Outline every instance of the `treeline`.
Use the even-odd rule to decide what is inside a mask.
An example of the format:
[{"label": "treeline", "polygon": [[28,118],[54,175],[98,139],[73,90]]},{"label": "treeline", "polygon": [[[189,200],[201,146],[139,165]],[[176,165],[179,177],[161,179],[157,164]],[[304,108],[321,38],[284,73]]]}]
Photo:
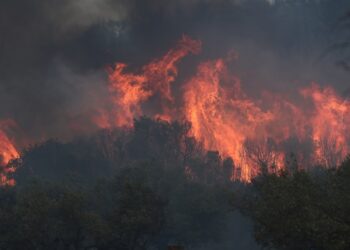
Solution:
[{"label": "treeline", "polygon": [[[21,159],[11,162],[8,168],[16,168],[16,172],[7,172],[8,178],[14,178],[16,186],[4,186],[0,188],[0,249],[119,249],[123,250],[150,249],[165,249],[168,244],[179,244],[189,249],[256,249],[255,241],[240,248],[239,243],[252,233],[260,246],[272,249],[348,249],[350,245],[350,216],[347,212],[350,208],[350,160],[345,161],[338,169],[315,168],[311,173],[293,169],[271,174],[264,171],[249,184],[230,180],[235,170],[235,163],[230,158],[224,159],[216,152],[208,152],[189,135],[190,125],[186,123],[170,123],[143,118],[135,121],[134,128],[129,130],[103,131],[93,136],[76,139],[68,143],[52,140],[30,147],[22,153]],[[231,237],[229,229],[233,222],[247,231],[241,233],[238,240],[230,242],[224,246],[219,244]],[[254,233],[239,219],[232,221],[232,215],[238,211],[254,222]]]},{"label": "treeline", "polygon": [[224,226],[225,215],[229,209],[226,198],[219,188],[205,186],[188,182],[182,177],[173,173],[159,173],[160,169],[151,164],[145,163],[122,170],[119,174],[109,179],[95,181],[90,188],[84,188],[70,184],[36,181],[21,186],[2,188],[0,195],[1,202],[0,217],[0,249],[147,249],[151,247],[158,249],[165,249],[168,243],[174,241],[190,245],[195,245],[219,238]]},{"label": "treeline", "polygon": [[111,131],[103,131],[90,137],[78,138],[68,143],[51,140],[30,147],[24,151],[20,159],[11,163],[8,167],[17,169],[15,173],[8,172],[8,178],[14,178],[16,186],[1,188],[0,207],[0,249],[161,249],[166,249],[167,244],[178,244],[188,246],[201,246],[213,241],[219,241],[221,234],[226,230],[226,218],[233,209],[230,203],[231,199],[228,187],[235,185],[229,180],[232,174],[233,164],[232,160],[223,160],[217,152],[205,152],[197,142],[189,136],[189,124],[169,123],[143,118],[136,121],[133,130]]},{"label": "treeline", "polygon": [[284,171],[278,174],[270,174],[258,176],[249,186],[252,190],[242,208],[253,220],[255,224],[255,238],[264,248],[271,249],[281,249],[300,250],[304,249],[335,250],[350,249],[350,157],[344,161],[342,165],[335,169],[315,168],[309,172],[299,171],[294,172]]}]

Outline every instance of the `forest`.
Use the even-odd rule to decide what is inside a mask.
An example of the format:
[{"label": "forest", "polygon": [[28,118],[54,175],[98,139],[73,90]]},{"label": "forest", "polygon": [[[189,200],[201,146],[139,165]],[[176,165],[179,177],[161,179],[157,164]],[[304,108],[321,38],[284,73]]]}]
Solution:
[{"label": "forest", "polygon": [[[348,249],[350,245],[350,196],[350,159],[345,160],[339,167],[327,169],[320,166],[308,171],[292,167],[273,173],[263,171],[248,183],[230,179],[236,164],[229,158],[222,158],[218,152],[206,151],[189,134],[190,124],[141,118],[134,121],[134,129],[126,131],[102,131],[92,136],[77,138],[68,143],[52,140],[31,146],[25,151],[20,159],[11,161],[3,173],[16,181],[16,185],[2,185],[0,193],[0,249],[166,249],[167,245],[176,244],[191,249],[232,249],[232,245],[225,246],[218,243],[228,240],[227,231],[231,224],[242,223],[242,216],[253,225],[245,227],[247,242],[254,238],[261,247],[276,249]],[[245,249],[260,249],[254,243],[246,243]],[[16,172],[8,171],[16,167]]]},{"label": "forest", "polygon": [[0,0],[0,250],[318,250],[350,250],[350,0],[39,0]]}]

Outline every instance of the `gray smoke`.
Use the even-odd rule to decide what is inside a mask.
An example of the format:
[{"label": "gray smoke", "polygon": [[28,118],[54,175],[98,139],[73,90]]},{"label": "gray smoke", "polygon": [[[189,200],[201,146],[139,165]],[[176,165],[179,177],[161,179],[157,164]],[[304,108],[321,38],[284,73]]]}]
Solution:
[{"label": "gray smoke", "polygon": [[183,0],[179,1],[143,0],[32,0],[2,0],[0,6],[0,119],[11,118],[15,120],[29,139],[33,141],[49,137],[68,137],[76,134],[79,129],[87,132],[97,129],[88,118],[104,105],[107,94],[105,66],[122,61],[128,63],[134,69],[161,55],[175,44],[183,33],[203,41],[203,52],[198,56],[187,58],[180,66],[180,77],[174,88],[178,88],[182,80],[193,74],[199,61],[225,57],[227,52],[234,48],[241,58],[231,65],[231,70],[242,79],[243,88],[250,94],[254,96],[266,89],[281,92],[290,92],[313,81],[334,86],[341,93],[345,93],[348,85],[349,74],[335,64],[337,58],[331,55],[323,56],[337,35],[333,30],[337,22],[350,7],[350,2],[346,0],[300,0],[296,1],[278,0],[274,1],[262,0]]}]

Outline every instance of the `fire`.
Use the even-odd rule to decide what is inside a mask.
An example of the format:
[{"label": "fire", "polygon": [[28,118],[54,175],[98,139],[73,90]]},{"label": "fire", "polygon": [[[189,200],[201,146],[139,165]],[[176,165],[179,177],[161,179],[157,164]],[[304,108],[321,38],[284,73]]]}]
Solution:
[{"label": "fire", "polygon": [[0,130],[0,152],[1,158],[0,165],[2,166],[6,166],[11,160],[19,157],[19,154],[13,144],[4,132]]},{"label": "fire", "polygon": [[315,83],[308,87],[300,90],[301,95],[306,99],[311,102],[312,112],[287,100],[276,94],[265,93],[265,109],[260,108],[261,100],[253,101],[244,93],[239,80],[229,76],[224,60],[220,59],[215,61],[200,64],[196,75],[185,85],[184,98],[185,104],[184,111],[186,119],[192,123],[192,131],[195,137],[204,143],[205,148],[212,150],[217,150],[224,154],[232,157],[237,165],[241,168],[239,178],[247,181],[261,171],[261,167],[265,167],[267,171],[275,171],[282,168],[285,164],[285,153],[284,146],[290,138],[296,138],[300,145],[312,142],[312,158],[307,162],[300,152],[292,152],[298,155],[299,166],[319,164],[328,167],[333,167],[339,165],[349,152],[350,133],[350,103],[337,95],[331,87],[321,88]]},{"label": "fire", "polygon": [[332,88],[328,87],[322,89],[316,84],[312,84],[311,87],[302,89],[301,93],[303,96],[312,100],[314,107],[313,113],[309,121],[312,128],[312,138],[315,143],[314,159],[321,164],[330,167],[337,165],[344,159],[349,152],[350,132],[350,102],[338,96]]},{"label": "fire", "polygon": [[[212,150],[217,150],[224,154],[232,157],[235,161],[241,165],[243,179],[248,179],[251,173],[246,160],[243,159],[245,141],[250,138],[263,137],[263,133],[264,125],[275,117],[272,113],[263,111],[253,102],[247,98],[241,89],[239,79],[234,79],[229,77],[225,63],[222,59],[216,61],[204,63],[199,66],[197,75],[190,80],[185,86],[184,97],[185,104],[184,111],[186,119],[192,123],[192,130],[193,134],[196,138],[204,143],[205,148]],[[232,83],[229,89],[221,86]]]},{"label": "fire", "polygon": [[[1,121],[0,124],[0,167],[6,171],[4,172],[14,171],[12,170],[6,169],[4,168],[8,165],[10,161],[14,159],[19,158],[19,153],[13,143],[9,138],[5,132],[4,129],[10,126],[13,126],[14,122],[10,120],[5,120],[7,121]],[[14,185],[13,180],[8,180],[7,177],[2,174],[0,174],[0,185],[7,184]]]},{"label": "fire", "polygon": [[[231,74],[228,66],[232,60],[236,60],[236,54],[231,52],[226,57],[199,63],[196,72],[182,83],[178,81],[178,63],[189,54],[198,54],[201,50],[201,42],[184,35],[174,48],[168,51],[163,57],[153,60],[135,72],[131,72],[126,64],[118,63],[108,69],[109,79],[110,106],[107,110],[101,107],[92,119],[97,126],[103,129],[117,127],[132,128],[134,119],[143,115],[168,121],[185,119],[192,124],[190,133],[208,150],[217,150],[224,156],[233,158],[235,169],[232,178],[247,181],[261,172],[277,172],[293,162],[293,167],[302,168],[319,164],[328,168],[338,166],[350,151],[350,101],[340,97],[332,87],[322,87],[314,83],[307,87],[300,89],[293,98],[280,94],[264,91],[260,98],[252,98],[244,91],[244,87],[239,78]],[[9,127],[14,126],[14,121],[0,121],[0,167],[5,171],[14,171],[7,168],[12,159],[19,158],[19,153],[6,132]],[[181,96],[179,101],[174,96],[171,89],[175,83],[181,86],[176,96]],[[156,99],[159,108],[149,111],[145,106]],[[0,173],[0,184],[12,184],[11,180],[6,179],[5,175]]]},{"label": "fire", "polygon": [[[175,102],[171,87],[178,75],[177,65],[186,55],[199,53],[201,48],[201,42],[184,36],[177,45],[161,58],[152,61],[143,67],[139,73],[127,72],[127,64],[117,63],[113,69],[109,69],[109,88],[111,96],[113,109],[108,115],[103,115],[98,123],[106,127],[131,127],[134,118],[146,114],[141,107],[154,96],[160,100],[159,110],[152,117],[169,121],[177,119],[185,119],[192,123],[192,135],[203,144],[207,150],[218,150],[223,156],[229,156],[234,160],[237,170],[233,177],[248,181],[261,171],[277,171],[283,168],[288,160],[286,154],[289,144],[294,143],[293,149],[299,168],[308,165],[321,164],[327,167],[336,166],[349,153],[350,131],[350,103],[342,98],[330,87],[323,88],[314,83],[309,87],[304,88],[299,91],[301,97],[307,105],[299,102],[294,102],[288,97],[268,92],[264,92],[261,99],[252,99],[244,92],[240,80],[229,72],[227,65],[232,59],[232,53],[225,59],[219,59],[200,63],[195,74],[184,83],[181,88],[182,98],[181,102]],[[311,157],[306,157],[301,148],[309,148]]]},{"label": "fire", "polygon": [[[166,55],[159,59],[155,60],[144,66],[139,74],[126,72],[127,65],[122,63],[117,63],[113,69],[109,69],[109,88],[111,95],[114,108],[112,114],[109,124],[119,127],[124,126],[128,127],[132,126],[134,118],[142,115],[141,104],[158,93],[161,97],[160,112],[157,117],[170,120],[171,118],[173,99],[171,92],[171,85],[175,80],[178,73],[176,65],[181,59],[190,53],[197,54],[201,48],[201,43],[184,35],[175,48],[169,51]],[[103,115],[102,122],[98,122],[106,125],[106,115]]]}]

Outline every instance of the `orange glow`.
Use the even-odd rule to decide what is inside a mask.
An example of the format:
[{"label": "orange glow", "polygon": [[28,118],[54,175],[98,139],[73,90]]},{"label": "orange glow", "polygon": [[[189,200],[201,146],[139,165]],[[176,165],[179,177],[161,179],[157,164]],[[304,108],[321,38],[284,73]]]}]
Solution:
[{"label": "orange glow", "polygon": [[[237,165],[241,168],[240,178],[244,180],[249,180],[250,176],[254,175],[257,170],[251,166],[256,165],[259,161],[268,160],[267,164],[272,164],[279,165],[283,163],[283,156],[277,152],[270,152],[275,155],[269,155],[268,149],[264,149],[268,134],[266,130],[269,123],[275,119],[275,114],[269,111],[264,111],[245,95],[241,88],[239,80],[228,76],[227,70],[224,60],[220,59],[215,61],[201,64],[198,68],[197,75],[190,80],[185,86],[184,97],[185,104],[184,111],[186,119],[192,123],[192,131],[194,136],[203,143],[206,149],[213,150],[217,150],[224,155],[232,157]],[[247,141],[262,142],[263,148],[257,147],[247,147]],[[226,88],[221,86],[231,86]],[[257,162],[253,162],[254,157]]]},{"label": "orange glow", "polygon": [[[109,70],[109,86],[112,102],[112,112],[101,112],[101,117],[95,121],[101,127],[132,127],[134,118],[143,115],[149,115],[142,110],[142,105],[153,97],[160,99],[160,104],[152,118],[170,121],[183,118],[192,123],[191,134],[208,150],[217,150],[224,156],[230,156],[234,160],[236,171],[232,177],[247,181],[262,171],[276,172],[285,167],[288,160],[288,153],[294,153],[299,168],[304,168],[310,165],[320,164],[326,167],[332,167],[338,165],[349,152],[350,132],[350,103],[341,97],[330,87],[323,88],[314,83],[309,87],[301,89],[299,93],[302,100],[297,102],[290,98],[279,94],[264,92],[259,100],[251,98],[244,92],[240,80],[229,72],[227,65],[238,56],[232,52],[224,59],[219,59],[200,63],[195,74],[181,85],[182,100],[175,102],[171,88],[178,75],[177,65],[182,58],[191,53],[196,54],[200,52],[201,43],[184,36],[177,45],[162,57],[153,61],[142,68],[140,73],[127,72],[127,64],[117,63],[114,68]],[[294,145],[291,149],[290,144]]]},{"label": "orange glow", "polygon": [[[4,127],[5,128],[14,124],[14,122],[9,120],[5,120],[7,121],[1,121],[0,124],[0,167],[5,169],[8,172],[13,170],[6,169],[5,168],[11,160],[18,158],[20,157],[19,153],[12,142],[4,131]],[[8,180],[5,175],[1,174],[0,175],[0,184],[2,185],[6,184],[11,185],[15,184],[13,180]]]},{"label": "orange glow", "polygon": [[[158,117],[163,118],[170,119],[172,110],[173,98],[171,92],[171,85],[175,80],[178,73],[176,65],[181,59],[190,53],[198,54],[201,48],[201,43],[184,35],[175,48],[170,50],[166,55],[159,59],[154,60],[142,68],[141,73],[137,74],[126,72],[127,65],[122,63],[117,63],[113,69],[109,69],[109,88],[111,95],[114,108],[110,125],[119,127],[124,126],[128,127],[132,126],[134,118],[142,115],[141,104],[158,93],[161,97],[161,105]],[[97,124],[107,124],[106,120],[106,116],[103,116],[102,121]]]},{"label": "orange glow", "polygon": [[350,102],[338,96],[332,88],[328,87],[322,89],[317,84],[313,83],[311,87],[302,89],[301,93],[303,96],[312,100],[314,107],[313,113],[309,120],[312,131],[312,138],[315,144],[314,161],[327,167],[331,167],[339,164],[346,156],[349,152],[350,130]]},{"label": "orange glow", "polygon": [[[185,104],[184,111],[186,119],[192,123],[192,131],[194,136],[203,143],[206,149],[220,151],[223,155],[231,156],[240,168],[240,179],[248,181],[260,171],[260,167],[265,165],[270,172],[281,169],[285,164],[285,153],[283,149],[284,143],[291,138],[296,138],[300,144],[310,141],[312,145],[312,158],[308,161],[302,157],[301,152],[292,152],[297,155],[299,166],[319,164],[326,167],[334,167],[340,164],[349,152],[350,132],[350,103],[337,95],[333,89],[329,87],[322,88],[314,83],[309,87],[299,91],[306,100],[311,102],[311,112],[301,106],[299,106],[276,94],[265,93],[264,103],[260,100],[253,101],[242,91],[239,80],[229,76],[224,60],[220,59],[215,61],[200,64],[197,73],[185,86],[184,96]],[[258,104],[264,106],[269,107],[263,110]]]},{"label": "orange glow", "polygon": [[0,150],[1,160],[0,165],[3,166],[8,164],[11,160],[19,157],[19,153],[18,152],[12,143],[4,132],[0,130]]}]

